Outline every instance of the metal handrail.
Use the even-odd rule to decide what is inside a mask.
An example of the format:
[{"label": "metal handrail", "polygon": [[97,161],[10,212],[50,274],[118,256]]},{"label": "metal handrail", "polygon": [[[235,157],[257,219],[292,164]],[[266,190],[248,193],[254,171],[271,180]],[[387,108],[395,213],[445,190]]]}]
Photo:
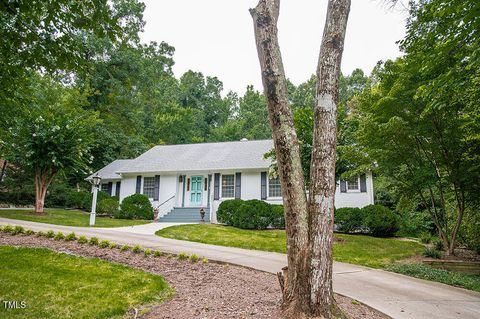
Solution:
[{"label": "metal handrail", "polygon": [[174,195],[172,196],[157,206],[156,209],[158,209],[166,203],[172,199],[176,197],[176,195]]}]

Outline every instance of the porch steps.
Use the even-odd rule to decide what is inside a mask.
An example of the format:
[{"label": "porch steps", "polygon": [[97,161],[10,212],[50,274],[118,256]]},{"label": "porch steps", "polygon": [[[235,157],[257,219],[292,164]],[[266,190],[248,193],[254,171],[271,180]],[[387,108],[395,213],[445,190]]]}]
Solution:
[{"label": "porch steps", "polygon": [[[200,207],[176,207],[168,213],[162,217],[159,218],[158,222],[201,222],[200,213]],[[209,208],[204,208],[205,212],[205,217],[204,222],[210,222],[210,213]]]}]

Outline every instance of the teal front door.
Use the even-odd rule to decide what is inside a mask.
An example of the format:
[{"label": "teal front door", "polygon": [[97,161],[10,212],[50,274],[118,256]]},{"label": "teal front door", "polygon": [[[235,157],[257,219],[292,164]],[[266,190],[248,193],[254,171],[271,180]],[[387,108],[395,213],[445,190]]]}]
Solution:
[{"label": "teal front door", "polygon": [[200,206],[202,202],[202,184],[203,176],[193,176],[189,179],[191,180],[190,189],[190,205],[193,206]]}]

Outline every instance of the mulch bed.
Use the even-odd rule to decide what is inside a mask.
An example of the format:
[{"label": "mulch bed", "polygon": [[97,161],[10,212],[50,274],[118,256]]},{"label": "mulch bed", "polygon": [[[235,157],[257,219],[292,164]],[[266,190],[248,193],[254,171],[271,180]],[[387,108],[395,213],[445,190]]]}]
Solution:
[{"label": "mulch bed", "polygon": [[[102,259],[127,265],[163,276],[177,292],[173,298],[158,305],[149,305],[148,311],[137,318],[149,319],[158,318],[184,319],[199,318],[281,318],[281,311],[279,307],[281,302],[281,295],[279,285],[275,275],[242,267],[211,262],[204,264],[200,262],[194,263],[184,260],[179,260],[173,256],[145,257],[143,253],[136,254],[130,251],[120,251],[119,249],[101,248],[97,246],[81,245],[76,242],[56,241],[48,238],[22,235],[12,235],[0,232],[0,245],[5,245],[49,248],[53,250],[88,257],[97,257]],[[385,319],[386,317],[364,305],[358,303],[347,297],[336,295],[336,300],[340,307],[354,319]]]}]

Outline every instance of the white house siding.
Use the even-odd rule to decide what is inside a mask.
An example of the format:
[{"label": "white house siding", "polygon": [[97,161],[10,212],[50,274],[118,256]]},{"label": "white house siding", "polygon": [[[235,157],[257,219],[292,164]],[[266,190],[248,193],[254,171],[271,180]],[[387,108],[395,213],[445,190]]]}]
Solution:
[{"label": "white house siding", "polygon": [[348,190],[344,193],[340,192],[340,187],[338,182],[337,185],[335,195],[335,208],[350,207],[357,207],[361,208],[370,204],[374,204],[373,181],[372,174],[367,172],[366,176],[366,180],[367,192],[361,192],[358,190],[354,191]]},{"label": "white house siding", "polygon": [[152,201],[152,205],[159,208],[159,215],[162,216],[170,211],[175,206],[177,193],[176,194],[177,188],[177,182],[178,178],[177,175],[160,175],[160,192],[158,201]]},{"label": "white house siding", "polygon": [[126,197],[131,196],[129,195],[135,194],[136,190],[136,176],[125,176],[122,178],[122,182],[120,192],[120,203]]},{"label": "white house siding", "polygon": [[[226,198],[222,196],[222,175],[230,175],[241,172],[241,200],[261,199],[261,172],[266,170],[225,170],[223,171],[209,171],[186,173],[168,174],[157,173],[160,177],[160,193],[158,202],[151,199],[153,207],[159,207],[159,215],[162,216],[170,212],[173,208],[182,206],[182,200],[185,207],[191,207],[190,198],[190,191],[186,184],[193,176],[202,176],[202,200],[201,205],[194,206],[208,207],[210,202],[210,219],[213,223],[217,222],[216,213],[221,202],[225,200],[235,199],[231,197]],[[347,193],[341,193],[339,185],[337,187],[335,196],[335,205],[337,208],[346,207],[363,207],[373,203],[373,186],[372,173],[367,173],[366,180],[367,192],[353,191],[347,189]],[[136,181],[137,175],[132,176],[124,176],[122,180],[121,188],[120,201],[136,192]],[[214,200],[214,173],[220,173],[220,200]],[[282,204],[283,201],[281,197],[268,197],[265,201],[271,204]],[[157,174],[142,174],[141,193],[143,193],[143,177],[152,177]],[[211,175],[210,188],[210,193],[205,187],[205,178],[208,185],[208,176]],[[185,198],[183,201],[183,183],[185,183]],[[180,176],[185,176],[182,183],[179,180]],[[269,181],[267,177],[267,196],[268,194]],[[113,187],[115,190],[115,182]],[[208,197],[210,194],[210,201]]]}]

